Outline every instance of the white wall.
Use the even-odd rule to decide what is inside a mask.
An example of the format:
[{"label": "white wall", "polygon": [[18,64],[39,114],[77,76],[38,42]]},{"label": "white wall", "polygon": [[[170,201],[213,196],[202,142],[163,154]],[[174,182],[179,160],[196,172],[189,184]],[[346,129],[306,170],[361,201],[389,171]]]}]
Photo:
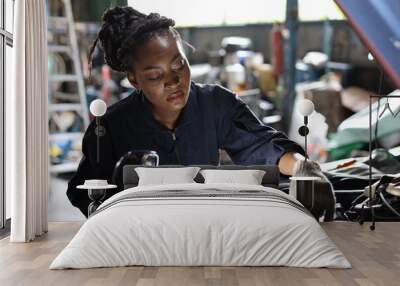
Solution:
[{"label": "white wall", "polygon": [[[229,25],[238,24],[275,22],[276,21],[283,22],[285,18],[286,5],[286,1],[282,0],[251,0],[243,1],[221,0],[198,0],[194,1],[178,0],[154,0],[150,1],[146,0],[128,0],[128,5],[144,13],[156,12],[164,16],[170,17],[176,21],[177,26],[211,26],[227,24]],[[300,20],[309,21],[322,20],[326,18],[333,19],[345,19],[333,0],[299,0],[299,16]]]},{"label": "white wall", "polygon": [[228,24],[237,24],[265,22],[282,21],[285,17],[285,9],[286,1],[266,0],[251,0],[243,1],[221,0],[198,0],[194,1],[174,0],[164,1],[166,0],[128,0],[128,4],[139,11],[147,14],[151,12],[156,12],[164,16],[170,17],[176,21],[177,26],[204,26]]}]

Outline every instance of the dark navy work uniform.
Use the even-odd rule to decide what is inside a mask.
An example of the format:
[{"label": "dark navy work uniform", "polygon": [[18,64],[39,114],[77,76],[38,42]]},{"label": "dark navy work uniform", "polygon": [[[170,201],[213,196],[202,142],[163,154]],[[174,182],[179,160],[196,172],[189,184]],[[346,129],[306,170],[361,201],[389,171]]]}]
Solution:
[{"label": "dark navy work uniform", "polygon": [[[85,179],[107,179],[110,183],[115,163],[128,151],[142,149],[153,150],[158,153],[160,160],[160,165],[170,164],[191,165],[219,165],[219,149],[224,149],[236,164],[246,165],[255,164],[276,165],[282,155],[288,152],[295,152],[304,154],[304,150],[297,144],[290,140],[282,133],[261,123],[246,105],[230,91],[218,85],[200,85],[192,82],[188,101],[181,113],[174,130],[169,130],[156,121],[153,115],[151,104],[141,93],[134,92],[126,98],[111,106],[101,120],[106,132],[100,140],[100,164],[96,162],[96,147],[95,122],[91,123],[84,136],[82,145],[83,157],[76,173],[69,183],[67,193],[68,197],[74,206],[78,207],[87,216],[87,207],[90,202],[85,191],[76,189],[76,185],[83,184]],[[108,197],[116,193],[108,191]]]}]

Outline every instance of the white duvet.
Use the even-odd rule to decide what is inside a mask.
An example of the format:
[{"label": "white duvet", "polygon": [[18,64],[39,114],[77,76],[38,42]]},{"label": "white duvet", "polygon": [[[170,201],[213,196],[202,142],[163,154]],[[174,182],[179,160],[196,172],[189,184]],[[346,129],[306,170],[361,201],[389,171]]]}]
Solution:
[{"label": "white duvet", "polygon": [[[72,240],[50,265],[50,269],[106,267],[135,265],[156,266],[272,266],[315,267],[349,268],[350,264],[313,217],[297,207],[274,198],[274,196],[299,203],[291,197],[275,189],[260,186],[229,184],[180,184],[178,185],[146,186],[131,188],[117,194],[106,201],[99,208],[99,212],[88,219]],[[206,193],[210,190],[221,192],[226,191],[264,191],[273,198],[267,200],[262,198],[229,196],[225,197],[197,197],[183,196],[121,200],[121,198],[147,191],[164,192],[169,190],[194,191]]]}]

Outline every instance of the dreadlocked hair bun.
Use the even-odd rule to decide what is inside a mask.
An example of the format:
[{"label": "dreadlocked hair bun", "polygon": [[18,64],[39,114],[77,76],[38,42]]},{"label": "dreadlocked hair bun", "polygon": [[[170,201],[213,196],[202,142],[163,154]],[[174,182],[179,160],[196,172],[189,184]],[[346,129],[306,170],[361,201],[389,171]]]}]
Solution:
[{"label": "dreadlocked hair bun", "polygon": [[121,7],[117,6],[106,10],[102,17],[102,26],[95,41],[92,46],[90,52],[90,62],[94,50],[98,41],[100,41],[106,63],[113,69],[124,73],[132,69],[130,57],[137,47],[146,41],[153,35],[169,29],[175,25],[174,20],[161,16],[156,13],[144,14],[128,6]]}]

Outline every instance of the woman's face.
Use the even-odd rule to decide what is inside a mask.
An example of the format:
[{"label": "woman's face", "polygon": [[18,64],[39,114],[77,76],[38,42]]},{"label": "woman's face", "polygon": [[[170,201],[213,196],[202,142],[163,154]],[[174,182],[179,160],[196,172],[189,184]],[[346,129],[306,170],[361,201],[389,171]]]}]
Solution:
[{"label": "woman's face", "polygon": [[136,51],[133,61],[134,71],[128,74],[128,79],[134,87],[143,91],[145,96],[152,104],[155,111],[164,114],[177,113],[184,107],[188,99],[190,84],[190,70],[188,62],[178,38],[169,30],[166,34],[153,36],[143,45]]}]

